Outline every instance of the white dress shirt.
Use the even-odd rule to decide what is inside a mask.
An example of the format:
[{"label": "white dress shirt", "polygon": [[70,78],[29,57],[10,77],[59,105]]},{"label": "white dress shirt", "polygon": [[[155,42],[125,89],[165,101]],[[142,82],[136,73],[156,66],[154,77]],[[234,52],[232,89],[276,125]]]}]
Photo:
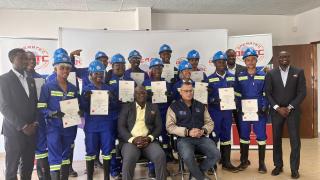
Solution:
[{"label": "white dress shirt", "polygon": [[282,80],[284,87],[286,86],[287,78],[288,78],[288,74],[290,66],[289,66],[284,70],[280,67],[279,67],[281,75]]},{"label": "white dress shirt", "polygon": [[28,97],[29,97],[29,89],[27,81],[27,74],[24,70],[24,75],[21,74],[13,68],[12,69],[12,70],[18,78],[22,85]]}]

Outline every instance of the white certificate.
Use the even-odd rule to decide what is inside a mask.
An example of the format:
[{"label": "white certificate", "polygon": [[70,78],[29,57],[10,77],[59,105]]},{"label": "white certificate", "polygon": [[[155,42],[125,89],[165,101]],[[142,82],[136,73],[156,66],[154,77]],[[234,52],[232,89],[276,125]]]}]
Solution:
[{"label": "white certificate", "polygon": [[138,85],[142,85],[142,84],[144,80],[144,73],[132,72],[131,72],[130,76],[137,84]]},{"label": "white certificate", "polygon": [[219,97],[221,100],[220,105],[220,109],[223,110],[231,110],[236,109],[235,99],[234,90],[232,87],[230,88],[220,88],[218,89],[219,93]]},{"label": "white certificate", "polygon": [[34,78],[35,82],[36,90],[37,90],[37,94],[38,100],[40,98],[41,88],[44,83],[45,83],[45,79],[41,78]]},{"label": "white certificate", "polygon": [[75,86],[76,86],[76,73],[74,72],[70,72],[68,78],[67,77],[68,82],[69,82]]},{"label": "white certificate", "polygon": [[61,112],[63,112],[65,114],[63,118],[62,119],[63,123],[63,127],[65,128],[81,124],[81,119],[78,113],[79,111],[79,107],[78,100],[79,99],[75,98],[73,99],[72,99],[60,101],[60,106]]},{"label": "white certificate", "polygon": [[174,66],[171,64],[164,64],[163,70],[161,76],[163,78],[168,82],[170,82],[173,77],[174,79]]},{"label": "white certificate", "polygon": [[208,83],[199,82],[195,82],[194,95],[194,99],[195,99],[204,104],[207,104],[208,96],[208,91],[207,89]]},{"label": "white certificate", "polygon": [[196,82],[202,82],[203,78],[203,76],[204,76],[202,71],[192,71],[191,74],[191,79]]},{"label": "white certificate", "polygon": [[167,90],[166,85],[166,81],[154,81],[152,82],[151,83],[151,87],[153,94],[152,99],[152,103],[166,103],[167,101],[167,96],[165,94]]},{"label": "white certificate", "polygon": [[133,102],[134,100],[134,81],[126,81],[120,80],[119,83],[119,100],[123,102]]},{"label": "white certificate", "polygon": [[257,112],[258,112],[258,103],[257,99],[246,99],[241,101],[242,105],[242,112],[244,113],[243,116],[243,121],[257,121],[259,120]]},{"label": "white certificate", "polygon": [[92,90],[90,106],[90,115],[108,115],[109,101],[109,95],[107,90]]},{"label": "white certificate", "polygon": [[259,118],[257,113],[255,112],[247,112],[243,114],[243,119],[242,117],[243,121],[258,121],[258,117]]}]

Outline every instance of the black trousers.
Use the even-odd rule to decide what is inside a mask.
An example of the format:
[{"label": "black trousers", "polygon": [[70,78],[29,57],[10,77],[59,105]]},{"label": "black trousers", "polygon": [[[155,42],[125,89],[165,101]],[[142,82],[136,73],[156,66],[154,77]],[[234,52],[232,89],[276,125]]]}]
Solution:
[{"label": "black trousers", "polygon": [[6,154],[5,159],[5,164],[6,168],[5,173],[5,179],[8,180],[17,180],[17,173],[18,167],[19,165],[20,171],[20,179],[23,180],[31,180],[32,173],[34,165],[35,150],[36,144],[36,137],[34,136],[28,136],[21,134],[17,136],[6,136],[4,137],[5,145],[5,150]]},{"label": "black trousers", "polygon": [[274,110],[272,110],[271,113],[272,122],[273,136],[273,157],[274,165],[277,167],[283,167],[282,148],[282,135],[283,127],[285,122],[287,123],[290,141],[291,150],[290,159],[290,167],[292,171],[295,171],[299,169],[300,159],[300,152],[301,146],[299,129],[300,125],[300,114],[299,110],[294,110],[289,114],[288,118],[284,118],[278,113]]}]

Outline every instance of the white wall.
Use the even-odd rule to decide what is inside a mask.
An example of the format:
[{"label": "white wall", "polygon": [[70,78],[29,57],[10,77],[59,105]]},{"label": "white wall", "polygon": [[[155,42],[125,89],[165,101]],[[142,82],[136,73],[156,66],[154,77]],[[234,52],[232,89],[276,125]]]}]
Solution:
[{"label": "white wall", "polygon": [[294,44],[293,39],[294,33],[292,33],[291,28],[293,24],[294,17],[292,16],[259,15],[237,15],[215,14],[174,14],[152,13],[152,29],[193,29],[224,28],[229,30],[229,35],[261,34],[266,33],[272,33],[273,37],[273,45]]},{"label": "white wall", "polygon": [[294,19],[294,24],[297,28],[296,37],[296,43],[299,44],[309,43],[311,42],[320,41],[320,7],[300,14],[298,14]]},{"label": "white wall", "polygon": [[0,36],[21,37],[33,37],[54,38],[58,38],[58,28],[61,27],[79,28],[92,29],[102,29],[106,28],[111,29],[127,29],[136,29],[136,19],[134,11],[119,12],[94,12],[72,11],[44,11],[22,10],[0,10],[0,19],[1,25],[0,32]]}]

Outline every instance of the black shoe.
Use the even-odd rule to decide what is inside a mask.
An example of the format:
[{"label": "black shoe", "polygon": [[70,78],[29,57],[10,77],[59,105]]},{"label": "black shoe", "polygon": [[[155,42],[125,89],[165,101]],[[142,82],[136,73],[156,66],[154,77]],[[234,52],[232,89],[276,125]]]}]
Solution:
[{"label": "black shoe", "polygon": [[250,162],[248,161],[244,161],[246,162],[241,162],[239,166],[237,167],[239,171],[244,171],[250,164]]},{"label": "black shoe", "polygon": [[280,174],[282,171],[283,173],[283,168],[281,167],[276,167],[272,170],[271,174],[272,176],[276,176]]},{"label": "black shoe", "polygon": [[238,167],[233,166],[231,163],[226,163],[222,165],[222,169],[226,170],[230,172],[236,173],[240,171],[239,170]]},{"label": "black shoe", "polygon": [[299,172],[296,170],[297,171],[292,171],[291,174],[292,179],[298,179],[300,176]]},{"label": "black shoe", "polygon": [[70,166],[69,172],[69,176],[72,177],[78,177],[78,173],[75,171],[74,170],[72,166]]},{"label": "black shoe", "polygon": [[222,169],[235,173],[240,171],[239,170],[237,167],[233,166],[230,160],[231,150],[231,145],[224,145],[220,146],[221,157],[222,165]]},{"label": "black shoe", "polygon": [[155,178],[156,177],[155,170],[156,169],[151,169],[153,170],[149,170],[148,174],[149,178]]},{"label": "black shoe", "polygon": [[267,169],[264,163],[260,163],[262,164],[259,164],[258,172],[262,174],[266,174],[267,173]]},{"label": "black shoe", "polygon": [[110,161],[108,160],[103,160],[103,164],[104,174],[104,180],[110,180]]},{"label": "black shoe", "polygon": [[251,164],[249,160],[248,159],[249,148],[249,144],[240,143],[240,155],[241,153],[240,159],[241,163],[238,167],[239,170],[242,171],[244,170]]}]

